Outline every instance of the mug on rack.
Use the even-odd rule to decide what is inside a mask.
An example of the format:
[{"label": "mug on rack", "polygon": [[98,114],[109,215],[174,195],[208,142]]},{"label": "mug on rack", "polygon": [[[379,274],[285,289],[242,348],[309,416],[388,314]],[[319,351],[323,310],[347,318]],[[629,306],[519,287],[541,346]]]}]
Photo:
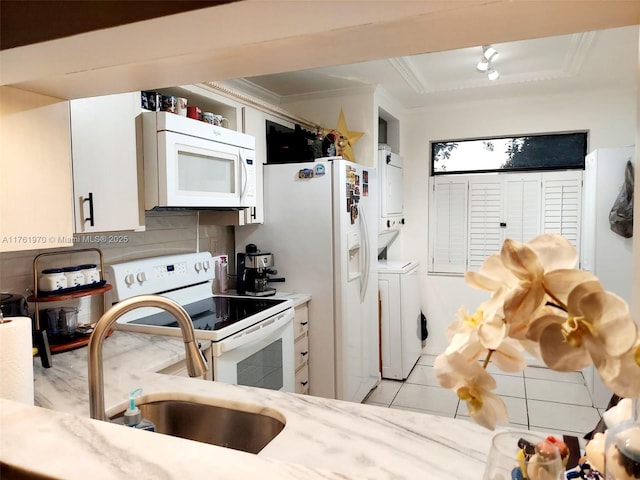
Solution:
[{"label": "mug on rack", "polygon": [[214,115],[213,118],[213,124],[217,126],[222,126],[220,127],[228,128],[229,124],[229,120],[224,117],[221,115]]},{"label": "mug on rack", "polygon": [[187,116],[187,98],[177,97],[176,100],[176,113],[179,115],[183,116]]},{"label": "mug on rack", "polygon": [[202,121],[206,122],[207,123],[214,124],[215,115],[211,112],[203,112],[202,115]]}]

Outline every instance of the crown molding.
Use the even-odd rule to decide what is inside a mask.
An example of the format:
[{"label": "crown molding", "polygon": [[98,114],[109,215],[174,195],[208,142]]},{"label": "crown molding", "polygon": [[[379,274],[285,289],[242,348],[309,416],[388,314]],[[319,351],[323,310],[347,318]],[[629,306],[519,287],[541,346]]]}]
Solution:
[{"label": "crown molding", "polygon": [[291,122],[296,123],[310,130],[314,131],[319,128],[319,124],[292,114],[277,105],[256,97],[250,95],[242,91],[233,89],[229,84],[230,82],[221,83],[217,82],[205,82],[203,85],[227,97],[235,100],[264,112],[281,118]]},{"label": "crown molding", "polygon": [[405,56],[406,57],[397,57],[388,59],[388,61],[414,91],[419,94],[425,93],[428,89],[428,85],[410,58]]},{"label": "crown molding", "polygon": [[280,105],[282,97],[279,95],[244,78],[238,78],[236,79],[226,80],[218,83],[228,86],[230,89],[242,91],[251,96],[259,98],[273,105]]},{"label": "crown molding", "polygon": [[292,103],[302,101],[320,100],[322,99],[364,94],[374,94],[377,85],[366,85],[364,86],[352,87],[328,90],[320,91],[309,93],[289,95],[281,97],[282,104]]}]

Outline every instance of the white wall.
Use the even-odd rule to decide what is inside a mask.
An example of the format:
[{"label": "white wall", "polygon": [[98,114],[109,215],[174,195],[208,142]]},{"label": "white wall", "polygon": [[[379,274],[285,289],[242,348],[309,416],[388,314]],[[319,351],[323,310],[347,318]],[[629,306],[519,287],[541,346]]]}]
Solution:
[{"label": "white wall", "polygon": [[[589,149],[636,144],[636,122],[637,96],[635,91],[618,91],[608,90],[576,93],[554,96],[505,99],[499,102],[479,102],[408,112],[402,127],[402,142],[405,159],[405,213],[407,224],[401,235],[402,256],[420,261],[421,265],[428,265],[428,186],[430,141],[504,135],[583,130],[589,130]],[[428,320],[430,333],[426,348],[428,353],[441,353],[447,345],[445,330],[462,304],[472,311],[487,297],[487,293],[471,289],[466,285],[462,277],[429,275],[424,267],[421,276],[422,307]]]},{"label": "white wall", "polygon": [[342,107],[349,132],[364,132],[365,134],[352,145],[356,162],[368,166],[375,166],[377,157],[377,112],[373,112],[373,88],[367,88],[354,90],[342,91],[339,95],[331,96],[302,96],[298,99],[290,99],[281,106],[288,111],[317,123],[327,129],[337,128],[339,115]]}]

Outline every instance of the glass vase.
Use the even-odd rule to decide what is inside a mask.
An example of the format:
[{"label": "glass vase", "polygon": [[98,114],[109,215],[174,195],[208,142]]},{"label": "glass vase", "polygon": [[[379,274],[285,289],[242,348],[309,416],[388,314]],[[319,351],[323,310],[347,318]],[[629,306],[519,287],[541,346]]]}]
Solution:
[{"label": "glass vase", "polygon": [[634,399],[632,403],[632,413],[631,418],[607,430],[605,440],[605,476],[606,480],[623,480],[640,479],[640,420],[639,416],[640,408],[640,399]]},{"label": "glass vase", "polygon": [[[541,451],[536,447],[545,441],[545,437],[528,432],[509,431],[496,434],[493,438],[484,473],[483,480],[504,480],[519,479],[542,480],[565,480],[565,471],[559,451],[556,447],[547,443],[544,451]],[[524,443],[528,444],[528,449]]]}]

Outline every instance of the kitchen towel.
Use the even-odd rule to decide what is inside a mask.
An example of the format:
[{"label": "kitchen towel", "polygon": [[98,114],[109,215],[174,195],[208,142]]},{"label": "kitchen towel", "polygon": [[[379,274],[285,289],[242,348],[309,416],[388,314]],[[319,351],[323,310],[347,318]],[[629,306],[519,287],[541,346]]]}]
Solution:
[{"label": "kitchen towel", "polygon": [[33,405],[34,401],[33,360],[32,345],[32,320],[28,317],[6,317],[0,325],[0,397]]}]

